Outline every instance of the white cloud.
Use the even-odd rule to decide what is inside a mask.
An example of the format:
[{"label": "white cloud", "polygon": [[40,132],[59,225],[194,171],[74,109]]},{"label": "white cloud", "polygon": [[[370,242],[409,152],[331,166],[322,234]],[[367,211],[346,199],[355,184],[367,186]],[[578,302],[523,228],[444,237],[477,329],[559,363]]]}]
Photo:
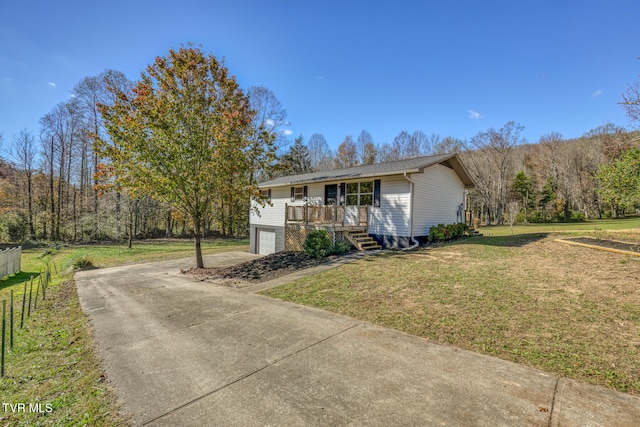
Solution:
[{"label": "white cloud", "polygon": [[283,135],[288,136],[292,135],[293,133],[293,131],[287,129],[282,131]]},{"label": "white cloud", "polygon": [[468,118],[471,119],[477,120],[477,119],[485,118],[481,114],[473,110],[468,110],[469,115]]},{"label": "white cloud", "polygon": [[53,87],[56,87],[56,84],[53,82],[48,82],[48,86],[49,85]]},{"label": "white cloud", "polygon": [[599,89],[594,92],[593,92],[591,96],[593,97],[591,98],[596,98],[603,94],[603,91],[600,89]]}]

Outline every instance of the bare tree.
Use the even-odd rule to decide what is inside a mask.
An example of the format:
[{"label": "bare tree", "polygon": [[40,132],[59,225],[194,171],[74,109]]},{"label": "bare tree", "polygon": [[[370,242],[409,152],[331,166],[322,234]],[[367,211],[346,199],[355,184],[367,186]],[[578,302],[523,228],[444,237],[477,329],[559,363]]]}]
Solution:
[{"label": "bare tree", "polygon": [[338,146],[336,159],[337,167],[340,168],[346,168],[358,165],[357,152],[357,148],[350,135],[347,135],[342,143]]},{"label": "bare tree", "polygon": [[[97,104],[113,105],[115,101],[114,95],[108,88],[117,88],[124,93],[129,92],[134,85],[122,72],[112,69],[108,69],[95,76],[86,77],[73,87],[73,95],[78,101],[80,111],[84,118],[84,126],[79,135],[80,177],[80,183],[81,211],[85,208],[87,195],[91,194],[92,198],[93,236],[98,235],[100,225],[98,179],[96,173],[98,168],[99,158],[94,146],[96,141],[108,138],[103,121],[98,109]],[[120,223],[120,193],[116,195],[116,223],[118,228]]]},{"label": "bare tree", "polygon": [[467,150],[462,153],[462,159],[475,184],[475,188],[470,194],[470,204],[474,206],[479,213],[479,217],[480,221],[490,225],[491,216],[492,202],[494,194],[493,189],[494,180],[491,168],[491,160],[488,154],[487,150],[476,150],[470,146]]},{"label": "bare tree", "polygon": [[[73,98],[68,101],[57,104],[52,110],[40,119],[41,129],[41,141],[43,145],[44,154],[49,170],[51,213],[50,223],[52,240],[61,240],[61,221],[63,208],[69,203],[69,186],[71,179],[71,167],[77,142],[83,127],[82,122],[83,118],[80,112],[79,101]],[[58,182],[56,194],[54,194],[54,181]],[[57,179],[53,174],[57,173]]]},{"label": "bare tree", "polygon": [[[438,140],[434,138],[432,140],[431,150],[430,154],[436,155],[439,154],[455,153],[459,152],[463,150],[466,144],[463,140],[449,136],[448,136]],[[436,134],[435,136],[439,138]]]},{"label": "bare tree", "polygon": [[482,167],[475,168],[478,173],[486,174],[489,173],[491,177],[489,180],[494,188],[495,198],[495,208],[496,220],[498,224],[502,222],[502,213],[504,209],[507,196],[508,182],[514,174],[513,171],[513,148],[525,141],[521,135],[524,127],[514,121],[510,121],[498,130],[492,128],[485,132],[481,132],[471,140],[471,144],[474,149],[486,153],[485,161],[488,163]]},{"label": "bare tree", "polygon": [[374,143],[372,138],[369,132],[363,129],[357,139],[357,154],[359,163],[365,165],[374,164],[376,161],[376,151]]},{"label": "bare tree", "polygon": [[417,130],[412,133],[406,148],[405,158],[413,158],[422,156],[424,154],[422,149],[424,144],[427,139],[426,135],[421,130]]},{"label": "bare tree", "polygon": [[315,171],[332,169],[335,156],[329,147],[325,138],[322,134],[314,133],[310,138],[307,145],[311,164],[311,168]]},{"label": "bare tree", "polygon": [[624,128],[609,122],[605,123],[605,124],[590,130],[584,134],[584,137],[592,139],[597,144],[600,146],[608,161],[610,163],[621,157],[623,153],[637,143],[629,132]]},{"label": "bare tree", "polygon": [[32,133],[26,129],[22,129],[14,138],[13,145],[13,151],[18,167],[24,175],[26,182],[27,194],[28,216],[29,238],[33,240],[35,237],[33,199],[33,175],[35,171],[35,166],[37,159],[37,149],[35,143],[35,138]]},{"label": "bare tree", "polygon": [[253,119],[254,134],[259,135],[259,129],[275,135],[275,141],[276,149],[282,148],[287,142],[287,138],[286,127],[290,124],[287,120],[287,111],[271,90],[262,86],[252,86],[246,91],[250,101],[251,109],[255,111],[256,113]]},{"label": "bare tree", "polygon": [[517,216],[520,210],[520,202],[517,200],[511,200],[506,203],[507,218],[510,229],[510,233],[513,234],[513,227],[516,221]]},{"label": "bare tree", "polygon": [[629,84],[625,93],[622,94],[623,101],[622,105],[626,112],[630,120],[638,126],[640,126],[640,82],[634,82],[633,84]]},{"label": "bare tree", "polygon": [[407,131],[401,131],[394,139],[391,146],[391,156],[393,160],[399,160],[403,159],[407,157],[407,149],[411,141],[411,137]]}]

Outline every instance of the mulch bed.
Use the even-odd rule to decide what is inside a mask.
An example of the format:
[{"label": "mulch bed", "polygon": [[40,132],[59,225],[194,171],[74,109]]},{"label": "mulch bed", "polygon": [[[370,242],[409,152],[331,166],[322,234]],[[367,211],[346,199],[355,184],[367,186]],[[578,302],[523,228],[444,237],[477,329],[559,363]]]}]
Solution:
[{"label": "mulch bed", "polygon": [[307,255],[303,252],[296,252],[288,251],[286,252],[280,252],[269,255],[250,261],[232,266],[224,267],[202,268],[194,268],[183,270],[183,273],[199,280],[214,280],[222,284],[233,286],[243,282],[253,283],[267,281],[288,274],[292,273],[298,270],[315,266],[340,257],[335,255],[319,259],[314,258]]},{"label": "mulch bed", "polygon": [[628,243],[616,241],[583,237],[578,238],[566,238],[562,240],[580,243],[603,247],[608,248],[628,251],[633,252],[640,253],[640,245],[635,243]]}]

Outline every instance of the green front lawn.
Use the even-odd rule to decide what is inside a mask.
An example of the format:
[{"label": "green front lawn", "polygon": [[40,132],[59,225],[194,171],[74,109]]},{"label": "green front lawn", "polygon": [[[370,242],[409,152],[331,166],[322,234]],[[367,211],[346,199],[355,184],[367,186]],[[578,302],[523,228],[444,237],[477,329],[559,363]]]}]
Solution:
[{"label": "green front lawn", "polygon": [[513,229],[513,233],[508,225],[481,227],[477,230],[486,235],[501,236],[515,234],[542,233],[565,233],[588,232],[624,230],[635,230],[640,233],[640,216],[618,219],[599,219],[565,223],[540,223],[522,224],[514,225]]},{"label": "green front lawn", "polygon": [[[509,236],[476,237],[413,252],[386,253],[366,258],[329,271],[266,291],[264,295],[324,309],[433,340],[528,365],[556,374],[632,393],[640,393],[640,372],[637,367],[640,356],[640,258],[560,244],[544,232]],[[625,227],[638,222],[628,221]]]}]

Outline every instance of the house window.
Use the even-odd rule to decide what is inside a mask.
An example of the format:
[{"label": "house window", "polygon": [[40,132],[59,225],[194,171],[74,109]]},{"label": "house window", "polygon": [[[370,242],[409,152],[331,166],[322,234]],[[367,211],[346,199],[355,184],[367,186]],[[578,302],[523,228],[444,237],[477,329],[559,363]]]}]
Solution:
[{"label": "house window", "polygon": [[302,186],[300,187],[291,187],[291,195],[290,200],[291,202],[302,201],[306,201],[307,197],[307,186]]},{"label": "house window", "polygon": [[367,181],[363,182],[347,183],[346,186],[346,205],[373,205],[374,185],[373,181]]},{"label": "house window", "polygon": [[261,197],[269,202],[271,202],[271,190],[269,189],[267,190],[260,190]]}]

